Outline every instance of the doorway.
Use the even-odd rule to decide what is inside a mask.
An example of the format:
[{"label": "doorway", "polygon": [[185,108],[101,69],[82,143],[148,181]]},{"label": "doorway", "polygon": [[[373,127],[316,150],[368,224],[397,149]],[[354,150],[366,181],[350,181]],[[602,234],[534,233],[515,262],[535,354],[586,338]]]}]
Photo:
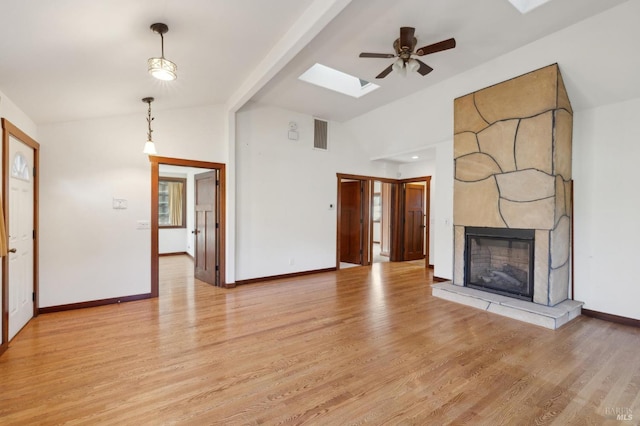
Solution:
[{"label": "doorway", "polygon": [[341,268],[354,265],[369,265],[385,260],[394,262],[424,260],[425,267],[429,268],[430,214],[430,176],[401,180],[342,174],[338,174],[337,255],[336,267]]},{"label": "doorway", "polygon": [[399,182],[401,189],[400,194],[402,199],[400,205],[402,210],[403,224],[402,229],[403,239],[402,243],[403,249],[402,260],[407,261],[424,259],[426,268],[431,267],[430,262],[430,187],[431,176],[400,180]]},{"label": "doorway", "polygon": [[371,219],[371,243],[372,241],[371,257],[372,263],[384,263],[390,261],[391,244],[391,190],[392,184],[388,182],[383,182],[379,180],[374,180],[372,186],[373,193],[372,196]]},{"label": "doorway", "polygon": [[3,187],[3,208],[8,254],[2,258],[2,351],[8,343],[38,312],[38,194],[39,144],[7,120],[2,118],[3,136],[3,161],[2,165]]},{"label": "doorway", "polygon": [[[216,163],[154,156],[150,156],[152,178],[151,199],[152,212],[151,223],[151,297],[159,297],[159,197],[158,188],[160,166],[177,166],[196,171],[193,174],[193,198],[194,212],[190,220],[188,212],[186,233],[192,236],[192,244],[188,254],[194,258],[194,276],[214,286],[226,287],[225,278],[225,192],[226,184],[225,165],[221,163]],[[206,185],[197,186],[196,181],[206,182]],[[198,276],[198,271],[206,271],[207,276],[202,275]],[[201,176],[197,181],[195,176]]]}]

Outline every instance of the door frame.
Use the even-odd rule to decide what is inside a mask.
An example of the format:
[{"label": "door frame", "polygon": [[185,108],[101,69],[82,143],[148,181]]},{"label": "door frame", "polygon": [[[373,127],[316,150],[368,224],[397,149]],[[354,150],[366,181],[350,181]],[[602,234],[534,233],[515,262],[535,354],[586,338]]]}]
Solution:
[{"label": "door frame", "polygon": [[[34,150],[34,170],[33,177],[34,191],[33,210],[34,229],[33,252],[33,317],[38,316],[39,298],[39,220],[38,214],[39,186],[39,153],[40,145],[33,139],[5,118],[1,118],[3,133],[2,142],[2,205],[4,214],[5,226],[8,233],[9,225],[9,206],[8,202],[10,163],[9,152],[9,145],[11,136],[23,143]],[[2,261],[2,342],[0,346],[0,354],[5,351],[8,346],[9,321],[9,306],[8,301],[9,297],[9,267],[8,256],[3,256]]]},{"label": "door frame", "polygon": [[403,261],[404,255],[404,196],[406,183],[425,183],[425,236],[425,268],[430,268],[429,258],[430,252],[430,188],[431,176],[426,176],[404,179],[397,179],[360,175],[337,173],[337,209],[336,214],[337,218],[336,237],[336,269],[340,270],[340,234],[341,226],[340,211],[341,183],[342,179],[364,181],[364,197],[363,244],[364,248],[361,266],[372,265],[373,239],[368,237],[373,233],[372,211],[373,193],[373,182],[378,181],[392,184],[391,192],[390,243],[390,261]]},{"label": "door frame", "polygon": [[340,241],[341,219],[341,213],[342,204],[341,199],[342,193],[341,186],[343,180],[348,181],[359,181],[361,185],[361,209],[360,213],[362,218],[360,225],[361,245],[361,249],[362,253],[360,258],[361,260],[359,264],[364,266],[370,264],[369,251],[365,249],[370,246],[369,239],[369,233],[365,231],[370,228],[370,207],[371,201],[369,196],[370,188],[370,180],[366,177],[361,177],[354,175],[337,174],[337,201],[336,205],[337,213],[336,256],[336,269],[340,269],[341,258]]},{"label": "door frame", "polygon": [[430,186],[431,176],[420,177],[398,180],[399,185],[402,190],[398,202],[401,214],[397,215],[399,220],[402,222],[402,230],[400,238],[402,238],[401,244],[402,248],[402,256],[404,259],[404,220],[405,214],[404,210],[406,191],[406,184],[411,183],[425,183],[425,214],[424,239],[425,267],[428,268],[431,266],[429,262],[430,252]]},{"label": "door frame", "polygon": [[226,243],[226,164],[220,163],[156,156],[149,156],[149,160],[151,164],[151,297],[155,298],[159,296],[159,237],[158,214],[158,191],[159,169],[160,164],[208,169],[215,169],[219,170],[219,177],[218,194],[220,201],[218,223],[219,221],[219,237],[217,243],[217,249],[219,264],[220,281],[218,283],[220,287],[227,287],[226,282],[226,255],[225,251]]}]

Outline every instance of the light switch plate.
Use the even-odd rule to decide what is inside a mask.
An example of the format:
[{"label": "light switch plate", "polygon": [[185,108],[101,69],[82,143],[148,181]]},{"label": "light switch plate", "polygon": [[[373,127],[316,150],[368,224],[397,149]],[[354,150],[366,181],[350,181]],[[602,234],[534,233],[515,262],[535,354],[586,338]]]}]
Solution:
[{"label": "light switch plate", "polygon": [[121,199],[113,198],[112,203],[113,210],[114,209],[127,209],[128,205],[128,203],[126,199]]}]

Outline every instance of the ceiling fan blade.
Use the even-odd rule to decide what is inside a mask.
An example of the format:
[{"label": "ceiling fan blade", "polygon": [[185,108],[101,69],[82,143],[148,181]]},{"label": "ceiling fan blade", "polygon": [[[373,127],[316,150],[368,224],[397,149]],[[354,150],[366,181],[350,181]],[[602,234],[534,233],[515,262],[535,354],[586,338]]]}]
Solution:
[{"label": "ceiling fan blade", "polygon": [[421,56],[449,49],[456,47],[456,42],[454,38],[452,38],[436,43],[422,47],[417,50],[415,54]]},{"label": "ceiling fan blade", "polygon": [[392,58],[396,56],[395,54],[389,53],[390,54],[382,53],[372,53],[362,52],[364,53],[360,53],[359,57],[364,58]]},{"label": "ceiling fan blade", "polygon": [[400,47],[408,47],[412,51],[415,44],[415,40],[414,36],[415,32],[415,28],[411,27],[400,27]]},{"label": "ceiling fan blade", "polygon": [[376,76],[376,79],[381,79],[387,76],[392,70],[392,65],[389,65],[388,67],[384,69],[381,73]]},{"label": "ceiling fan blade", "polygon": [[433,68],[432,68],[423,62],[417,59],[415,59],[419,64],[420,66],[417,71],[419,73],[423,76],[424,76],[433,71]]}]

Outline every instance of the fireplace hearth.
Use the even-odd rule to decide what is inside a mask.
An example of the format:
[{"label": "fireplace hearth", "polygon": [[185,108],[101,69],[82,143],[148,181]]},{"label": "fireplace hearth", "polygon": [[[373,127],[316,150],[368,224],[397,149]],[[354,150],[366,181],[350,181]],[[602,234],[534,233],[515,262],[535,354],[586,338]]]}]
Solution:
[{"label": "fireplace hearth", "polygon": [[532,301],[534,288],[533,284],[534,246],[535,230],[523,229],[465,227],[465,286],[525,300]]}]

